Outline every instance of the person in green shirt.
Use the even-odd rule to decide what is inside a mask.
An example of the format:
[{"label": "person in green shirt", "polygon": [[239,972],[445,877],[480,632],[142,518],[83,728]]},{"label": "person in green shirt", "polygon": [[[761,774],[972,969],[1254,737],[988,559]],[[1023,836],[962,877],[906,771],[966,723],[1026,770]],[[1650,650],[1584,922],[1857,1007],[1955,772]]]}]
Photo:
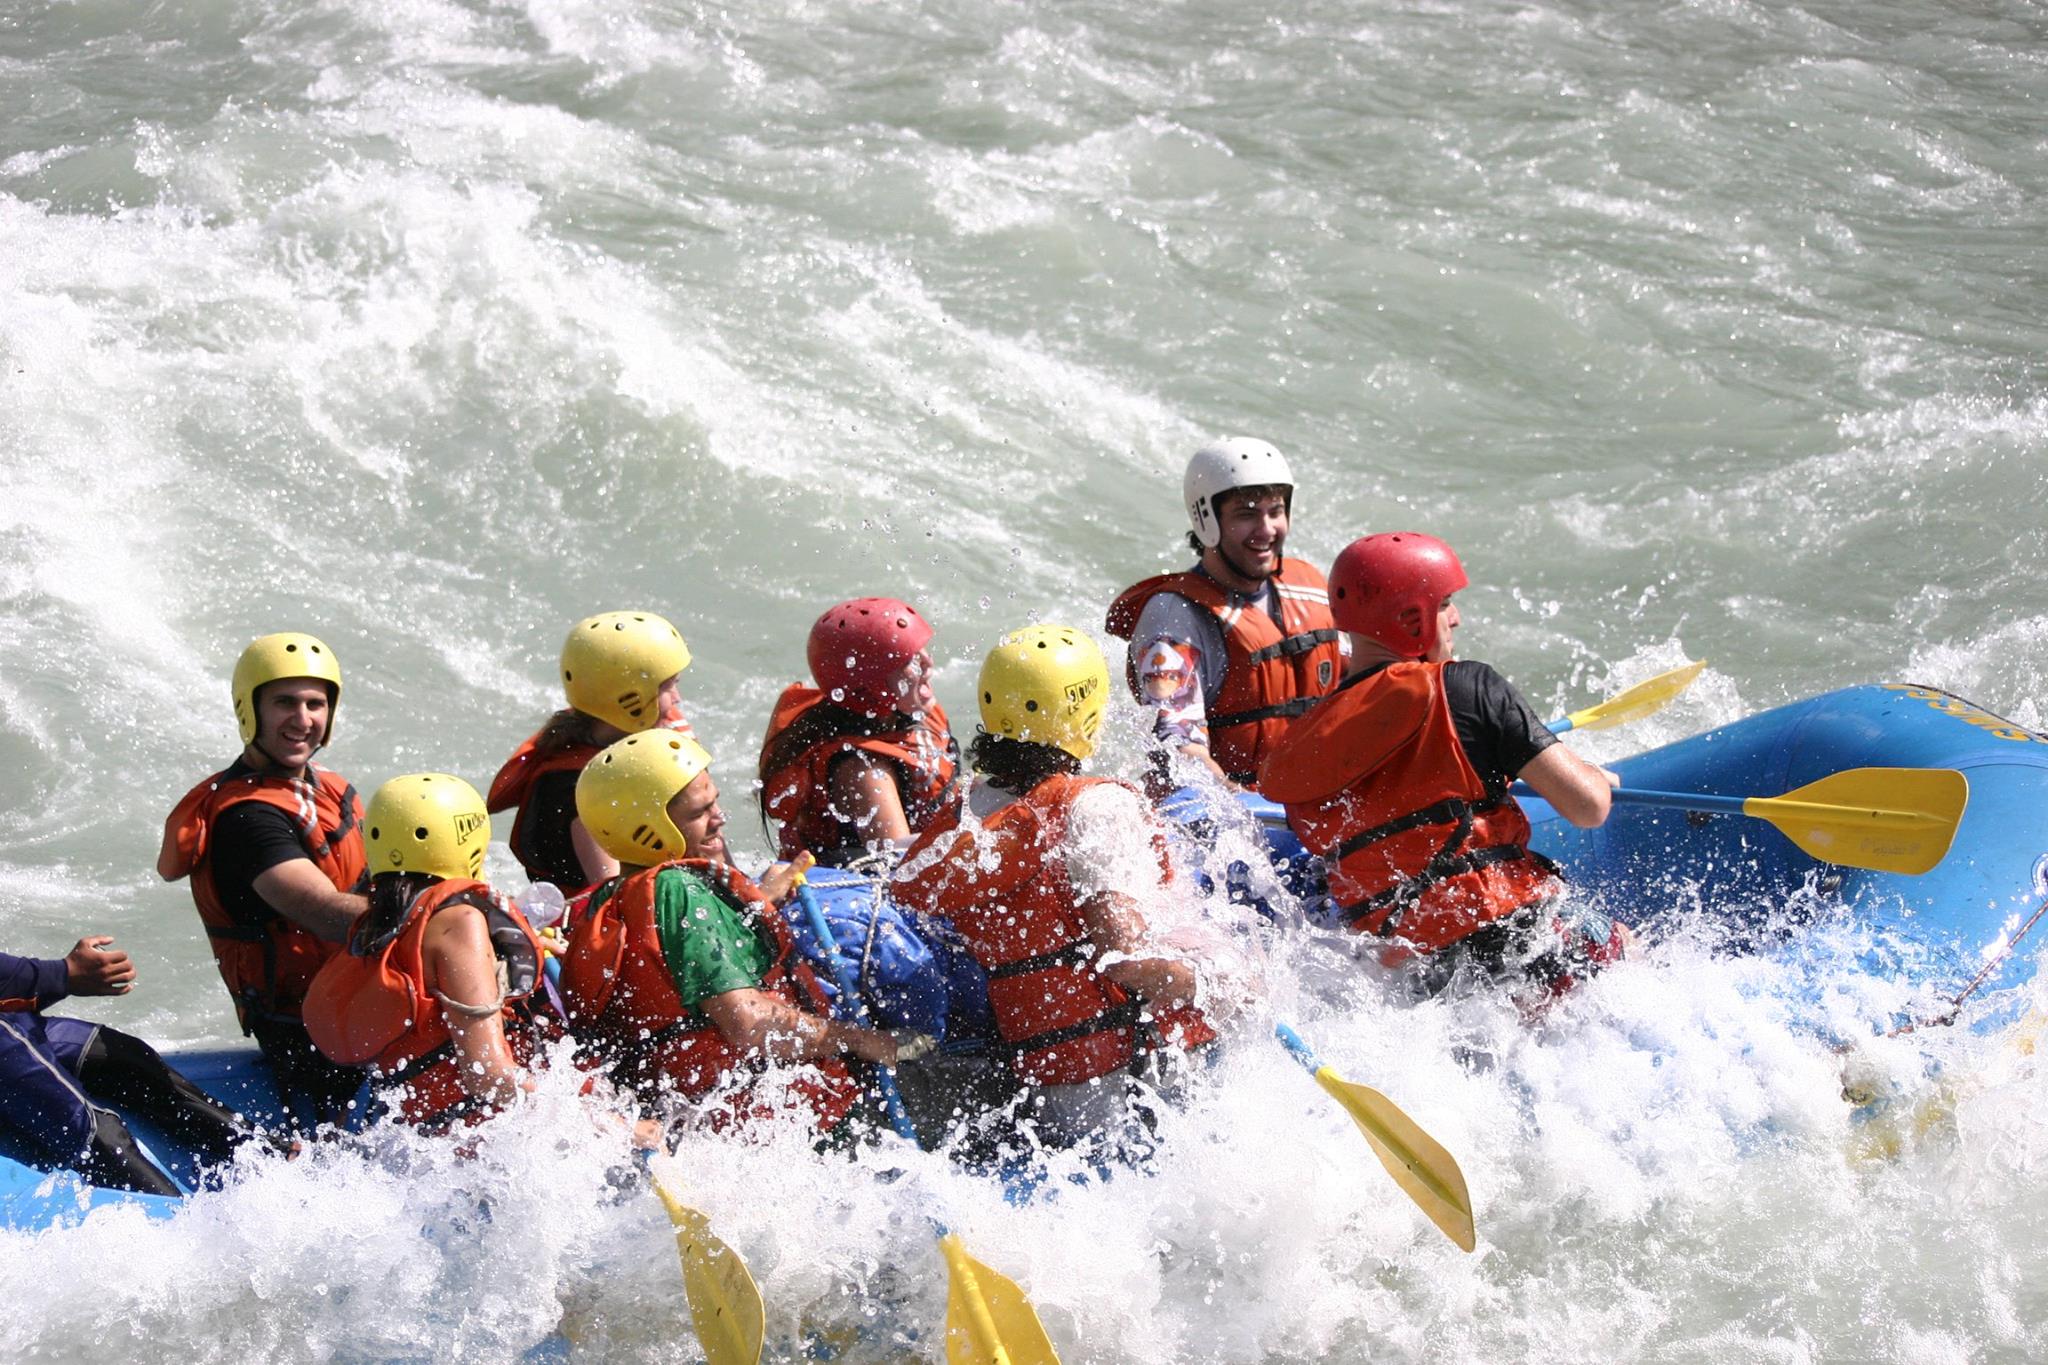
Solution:
[{"label": "person in green shirt", "polygon": [[[710,1112],[714,1126],[757,1115],[770,1107],[747,1077],[767,1064],[795,1064],[788,1090],[802,1099],[821,1132],[838,1128],[859,1098],[844,1057],[888,1065],[931,1048],[931,1039],[863,1028],[831,1018],[827,1001],[768,892],[731,865],[722,832],[725,821],[704,748],[688,737],[656,729],[620,740],[591,761],[577,781],[577,814],[587,830],[621,865],[621,874],[600,886],[570,936],[561,985],[573,1024],[622,1079],[653,1101],[667,1093],[698,1101],[719,1091],[725,1101]],[[794,875],[784,868],[775,879],[785,892]]]}]

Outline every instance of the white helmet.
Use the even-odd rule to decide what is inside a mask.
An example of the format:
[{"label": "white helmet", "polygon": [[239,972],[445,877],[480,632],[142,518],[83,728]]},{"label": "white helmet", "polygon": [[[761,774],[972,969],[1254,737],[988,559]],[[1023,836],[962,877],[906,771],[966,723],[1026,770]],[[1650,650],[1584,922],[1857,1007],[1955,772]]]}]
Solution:
[{"label": "white helmet", "polygon": [[1204,548],[1214,548],[1221,541],[1221,526],[1215,499],[1233,489],[1274,485],[1285,489],[1290,506],[1294,480],[1285,458],[1272,444],[1254,438],[1232,437],[1199,449],[1190,459],[1184,475],[1184,500],[1194,535]]}]

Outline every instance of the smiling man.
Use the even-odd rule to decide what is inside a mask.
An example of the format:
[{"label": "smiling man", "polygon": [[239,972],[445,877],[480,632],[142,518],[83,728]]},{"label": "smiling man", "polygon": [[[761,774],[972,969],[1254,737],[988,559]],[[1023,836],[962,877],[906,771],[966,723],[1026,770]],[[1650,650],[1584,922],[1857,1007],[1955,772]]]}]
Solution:
[{"label": "smiling man", "polygon": [[1130,642],[1125,676],[1141,704],[1153,710],[1155,738],[1241,787],[1254,787],[1261,760],[1300,714],[1337,685],[1343,671],[1343,642],[1332,621],[1324,578],[1311,564],[1284,557],[1294,480],[1285,458],[1268,442],[1237,436],[1196,451],[1184,473],[1184,493],[1197,565],[1186,571],[1152,577],[1124,591],[1109,610],[1107,631]]},{"label": "smiling man", "polygon": [[330,739],[342,676],[326,644],[306,633],[280,633],[259,638],[245,649],[234,668],[231,690],[244,749],[232,765],[199,783],[180,801],[167,822],[157,870],[169,882],[190,876],[192,894],[245,1033],[253,1036],[272,1067],[281,1095],[298,1118],[340,1123],[361,1081],[361,1072],[331,1063],[313,1047],[300,1015],[306,991],[318,969],[341,949],[355,920],[367,907],[361,804],[352,785],[312,760]]}]

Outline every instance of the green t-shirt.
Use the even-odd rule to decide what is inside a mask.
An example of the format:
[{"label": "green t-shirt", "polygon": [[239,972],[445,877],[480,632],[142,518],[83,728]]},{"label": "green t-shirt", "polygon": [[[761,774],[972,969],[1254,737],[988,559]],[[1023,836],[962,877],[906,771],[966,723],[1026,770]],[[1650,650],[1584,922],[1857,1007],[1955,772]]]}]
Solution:
[{"label": "green t-shirt", "polygon": [[659,872],[655,887],[655,924],[667,966],[684,1007],[695,1018],[702,1000],[737,989],[759,989],[777,957],[777,944],[766,926],[753,922],[703,880],[678,867]]}]

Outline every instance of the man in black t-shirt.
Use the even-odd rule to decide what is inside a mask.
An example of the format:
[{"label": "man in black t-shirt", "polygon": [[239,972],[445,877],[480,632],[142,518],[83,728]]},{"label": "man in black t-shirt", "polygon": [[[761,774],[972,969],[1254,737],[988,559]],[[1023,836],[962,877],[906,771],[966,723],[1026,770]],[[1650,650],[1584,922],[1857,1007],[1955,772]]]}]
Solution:
[{"label": "man in black t-shirt", "polygon": [[244,1030],[257,1040],[288,1106],[323,1122],[341,1122],[362,1079],[358,1071],[332,1064],[312,1047],[299,1011],[314,974],[343,944],[356,917],[367,908],[361,805],[351,784],[311,761],[329,738],[340,687],[339,668],[324,644],[310,635],[287,633],[262,637],[245,650],[235,669],[231,690],[245,748],[232,765],[193,787],[169,817],[157,869],[167,881],[190,876],[194,899]]},{"label": "man in black t-shirt", "polygon": [[1453,551],[1434,537],[1405,532],[1365,537],[1342,551],[1329,574],[1332,616],[1351,642],[1351,672],[1339,688],[1298,723],[1262,769],[1262,791],[1287,806],[1289,824],[1329,868],[1331,894],[1349,927],[1387,940],[1380,956],[1391,965],[1413,964],[1423,989],[1440,989],[1458,964],[1470,961],[1494,977],[1523,977],[1555,990],[1619,951],[1624,937],[1597,916],[1565,927],[1549,908],[1563,888],[1553,866],[1528,848],[1530,826],[1508,787],[1524,780],[1576,826],[1593,827],[1606,820],[1615,778],[1561,745],[1510,683],[1488,664],[1451,659],[1459,614],[1452,598],[1468,581]]}]

